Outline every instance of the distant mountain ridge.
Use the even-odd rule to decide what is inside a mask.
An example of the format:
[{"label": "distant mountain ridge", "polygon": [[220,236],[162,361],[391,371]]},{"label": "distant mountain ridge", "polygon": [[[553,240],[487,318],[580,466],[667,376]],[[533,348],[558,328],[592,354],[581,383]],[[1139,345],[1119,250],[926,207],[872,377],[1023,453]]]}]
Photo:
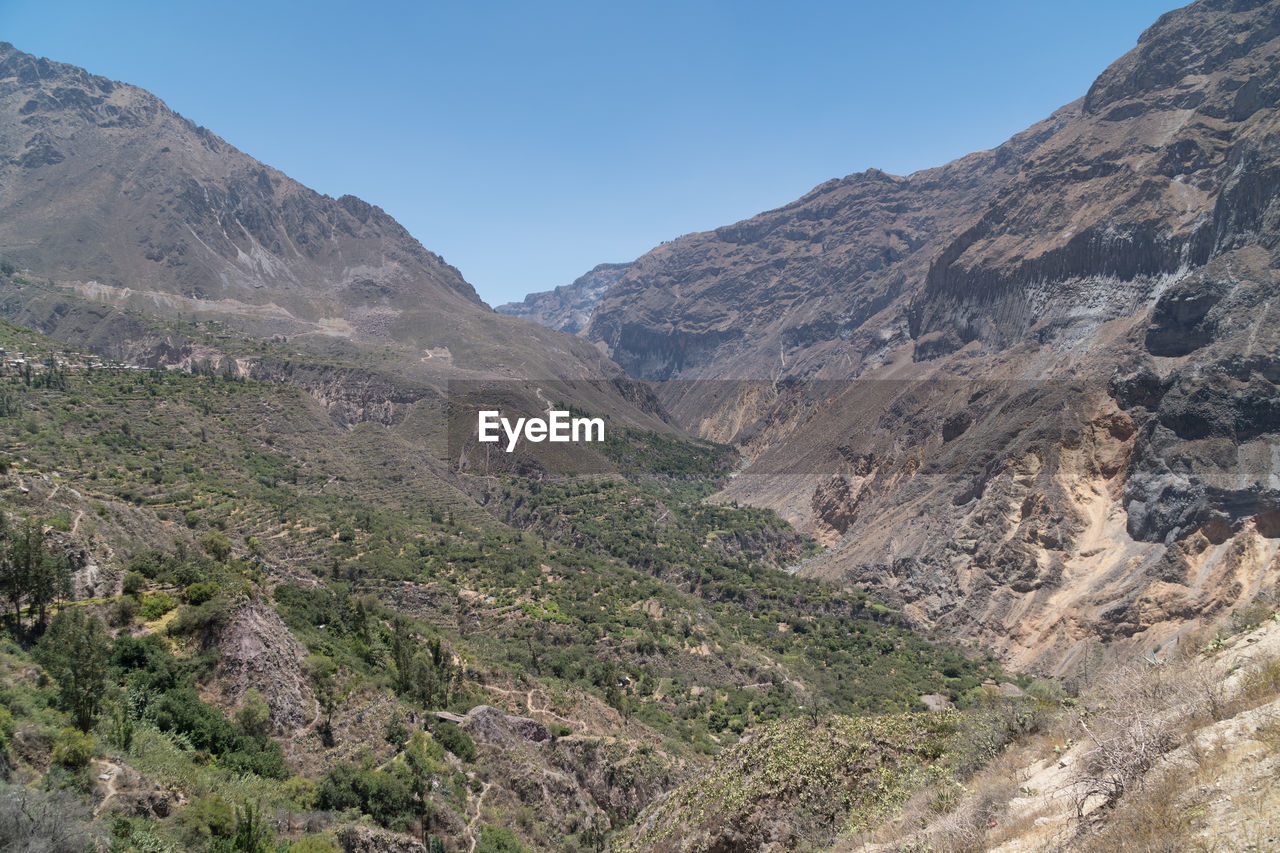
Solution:
[{"label": "distant mountain ridge", "polygon": [[573,334],[580,332],[589,322],[596,305],[629,268],[629,264],[617,264],[605,263],[597,266],[570,284],[558,287],[551,291],[529,295],[523,301],[501,304],[494,309],[500,313],[523,318],[547,327]]}]

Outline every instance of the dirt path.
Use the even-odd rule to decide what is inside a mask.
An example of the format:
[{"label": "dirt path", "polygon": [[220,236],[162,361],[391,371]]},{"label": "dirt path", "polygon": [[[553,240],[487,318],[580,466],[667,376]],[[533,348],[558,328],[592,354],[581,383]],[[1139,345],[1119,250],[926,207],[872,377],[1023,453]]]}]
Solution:
[{"label": "dirt path", "polygon": [[[116,782],[117,778],[123,773],[123,768],[113,762],[104,759],[93,762],[98,769],[98,781],[102,782],[106,793],[102,801],[94,810],[93,814],[96,818],[103,810],[107,804],[118,792]],[[105,775],[107,779],[101,779]]]},{"label": "dirt path", "polygon": [[475,809],[475,813],[470,819],[464,831],[468,839],[468,853],[473,853],[478,843],[478,838],[476,834],[475,827],[481,817],[483,800],[486,795],[492,786],[491,782],[487,781],[483,783],[482,789],[476,800]]},{"label": "dirt path", "polygon": [[562,716],[545,706],[541,708],[535,707],[534,696],[540,688],[533,687],[523,694],[519,691],[506,689],[488,685],[487,690],[509,696],[514,695],[523,695],[526,707],[530,715],[539,714],[546,716],[578,728],[586,728],[586,723],[580,720],[576,720]]}]

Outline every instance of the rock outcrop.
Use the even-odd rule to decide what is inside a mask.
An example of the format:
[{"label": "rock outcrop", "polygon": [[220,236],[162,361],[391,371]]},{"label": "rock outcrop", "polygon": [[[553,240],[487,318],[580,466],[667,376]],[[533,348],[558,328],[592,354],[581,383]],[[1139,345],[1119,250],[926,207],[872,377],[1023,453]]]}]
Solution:
[{"label": "rock outcrop", "polygon": [[309,722],[315,716],[316,704],[303,672],[305,649],[293,636],[274,609],[262,604],[249,604],[235,612],[227,624],[219,631],[216,642],[221,654],[214,673],[213,684],[222,705],[239,706],[247,690],[254,689],[260,693],[271,709],[271,724],[281,731],[291,731]]}]

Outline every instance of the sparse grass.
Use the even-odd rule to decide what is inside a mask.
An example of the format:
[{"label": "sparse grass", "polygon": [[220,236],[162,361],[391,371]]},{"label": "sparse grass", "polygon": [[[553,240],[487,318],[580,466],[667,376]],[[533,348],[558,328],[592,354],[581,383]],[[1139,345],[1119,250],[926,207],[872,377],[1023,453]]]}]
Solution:
[{"label": "sparse grass", "polygon": [[[1228,809],[1220,804],[1222,780],[1236,770],[1233,744],[1242,737],[1264,743],[1272,753],[1280,751],[1280,710],[1246,723],[1234,720],[1280,698],[1280,657],[1251,656],[1241,634],[1211,630],[1195,652],[1181,655],[1160,666],[1110,666],[1100,671],[1077,699],[1061,698],[1043,712],[1032,732],[1013,737],[991,760],[977,762],[973,775],[938,779],[915,791],[892,819],[870,832],[843,838],[840,849],[857,849],[862,843],[878,850],[972,853],[1014,841],[1018,848],[1130,853],[1264,849],[1266,839],[1259,836],[1249,848],[1247,830],[1235,831],[1229,844],[1216,837],[1224,811],[1242,827],[1248,827],[1240,790]],[[1049,791],[1029,788],[1031,774],[1058,780]],[[1240,622],[1248,632],[1272,617],[1269,604],[1261,621],[1251,617]],[[970,737],[969,755],[990,736]],[[1262,799],[1247,808],[1263,808]],[[1060,760],[1057,770],[1044,776]]]}]

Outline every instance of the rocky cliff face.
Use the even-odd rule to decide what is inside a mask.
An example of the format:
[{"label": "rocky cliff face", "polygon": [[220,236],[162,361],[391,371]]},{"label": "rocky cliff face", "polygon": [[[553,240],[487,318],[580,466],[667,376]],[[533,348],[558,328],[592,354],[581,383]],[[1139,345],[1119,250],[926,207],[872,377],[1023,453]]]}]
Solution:
[{"label": "rocky cliff face", "polygon": [[551,291],[530,294],[523,301],[503,304],[494,309],[500,313],[523,318],[547,327],[570,333],[578,333],[587,325],[598,303],[608,291],[629,269],[629,264],[600,264],[570,284],[558,287]]},{"label": "rocky cliff face", "polygon": [[874,318],[899,299],[923,273],[943,238],[966,218],[980,212],[990,194],[1014,176],[1024,155],[1074,113],[1072,106],[1014,138],[997,150],[977,153],[950,164],[904,178],[873,170],[823,184],[796,202],[745,221],[710,232],[688,235],[659,247],[632,263],[600,300],[583,334],[604,344],[613,358],[634,376],[652,379],[677,378],[807,376],[823,371],[830,362],[847,371],[851,340]]},{"label": "rocky cliff face", "polygon": [[1176,640],[1182,630],[1276,587],[1280,435],[1279,340],[1275,322],[1280,277],[1280,3],[1213,0],[1168,13],[1098,79],[1084,98],[997,149],[903,178],[870,172],[825,184],[795,203],[742,223],[666,244],[638,260],[601,299],[584,334],[602,343],[632,375],[667,380],[660,395],[686,427],[741,445],[752,461],[723,497],[772,506],[834,547],[800,569],[867,586],[905,606],[918,622],[996,648],[1017,664],[1070,673],[1100,640],[1132,653]]},{"label": "rocky cliff face", "polygon": [[987,346],[1006,346],[1037,326],[1103,321],[1144,308],[1168,276],[1204,265],[1209,258],[1276,233],[1277,112],[1280,64],[1275,42],[1280,33],[1280,8],[1271,3],[1200,3],[1163,17],[1141,37],[1136,48],[1100,75],[1081,104],[1081,115],[1035,150],[1016,179],[995,194],[987,210],[964,229],[934,258],[923,289],[914,297],[909,313],[912,334],[932,344],[918,355],[931,358],[977,339]]}]

